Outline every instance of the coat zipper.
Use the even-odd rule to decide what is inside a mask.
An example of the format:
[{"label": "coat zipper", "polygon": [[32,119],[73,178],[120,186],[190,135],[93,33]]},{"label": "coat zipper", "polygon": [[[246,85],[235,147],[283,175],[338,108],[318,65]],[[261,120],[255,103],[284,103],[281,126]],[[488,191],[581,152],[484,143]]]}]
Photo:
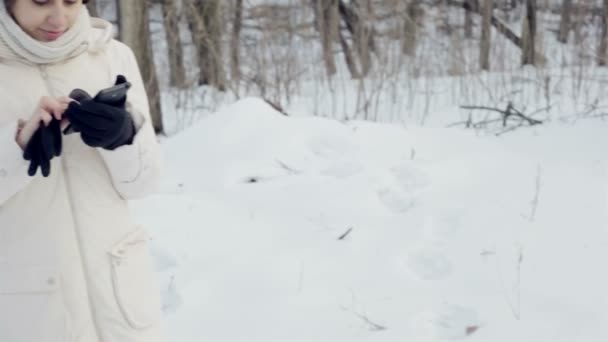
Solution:
[{"label": "coat zipper", "polygon": [[[94,325],[96,335],[100,342],[104,341],[97,323],[98,321],[95,312],[89,289],[89,285],[91,281],[90,277],[84,265],[84,257],[82,243],[82,239],[78,228],[80,225],[74,211],[74,205],[72,197],[72,193],[69,182],[67,180],[67,176],[69,172],[64,158],[59,158],[61,164],[65,175],[64,180],[67,192],[68,202],[74,225],[74,231],[77,241],[80,258],[81,271],[85,278],[85,283],[90,314]],[[38,66],[46,89],[49,96],[55,96],[49,83],[48,69],[47,65],[41,64]]]}]

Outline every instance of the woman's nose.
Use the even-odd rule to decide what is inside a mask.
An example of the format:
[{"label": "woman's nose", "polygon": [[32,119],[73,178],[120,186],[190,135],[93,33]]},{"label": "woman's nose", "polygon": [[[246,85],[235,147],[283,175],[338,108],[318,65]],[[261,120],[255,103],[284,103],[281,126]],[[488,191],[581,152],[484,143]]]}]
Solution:
[{"label": "woman's nose", "polygon": [[53,27],[59,29],[64,29],[67,23],[67,17],[65,9],[61,6],[55,6],[52,10],[52,11],[47,18],[47,22]]}]

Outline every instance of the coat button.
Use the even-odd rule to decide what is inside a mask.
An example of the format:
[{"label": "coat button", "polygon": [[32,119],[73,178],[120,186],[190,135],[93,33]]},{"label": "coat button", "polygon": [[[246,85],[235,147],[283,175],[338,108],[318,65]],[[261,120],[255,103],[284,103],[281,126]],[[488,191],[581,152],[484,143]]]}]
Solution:
[{"label": "coat button", "polygon": [[51,277],[47,279],[47,284],[53,286],[51,285],[55,285],[56,281],[54,277]]}]

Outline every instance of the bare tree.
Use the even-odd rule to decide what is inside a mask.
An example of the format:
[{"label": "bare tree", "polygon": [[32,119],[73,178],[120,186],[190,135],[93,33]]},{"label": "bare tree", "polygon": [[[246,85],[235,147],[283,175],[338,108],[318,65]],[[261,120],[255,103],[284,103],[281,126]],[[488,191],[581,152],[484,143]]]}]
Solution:
[{"label": "bare tree", "polygon": [[170,71],[170,85],[176,87],[185,87],[185,73],[183,61],[183,52],[179,30],[179,17],[177,0],[164,0],[161,2],[164,21],[164,27],[168,48],[168,52]]},{"label": "bare tree", "polygon": [[358,0],[352,0],[347,3],[343,0],[339,0],[339,11],[340,15],[352,37],[353,43],[359,59],[361,67],[361,72],[362,76],[366,76],[370,72],[372,60],[371,57],[371,52],[375,52],[375,43],[373,33],[373,27],[366,22],[363,13],[362,7]]},{"label": "bare tree", "polygon": [[490,57],[491,35],[491,22],[493,6],[493,0],[483,0],[482,17],[481,39],[480,48],[480,68],[483,70],[490,70]]},{"label": "bare tree", "polygon": [[323,58],[326,70],[328,76],[333,76],[336,72],[336,67],[333,50],[333,43],[336,39],[339,28],[338,5],[338,0],[313,0],[313,4],[315,12],[315,18],[317,25],[317,30],[319,31],[321,39],[323,54]]},{"label": "bare tree", "polygon": [[602,66],[606,65],[608,61],[607,57],[608,37],[608,0],[603,0],[603,7],[601,25],[601,35],[599,49],[598,54],[598,65]]},{"label": "bare tree", "polygon": [[[523,38],[521,38],[512,30],[504,23],[495,16],[493,14],[491,17],[491,24],[496,30],[496,32],[502,35],[523,51],[524,49],[524,45]],[[482,14],[477,3],[478,0],[468,0],[473,2],[472,6],[467,5],[466,3],[460,0],[445,0],[451,5],[461,7],[465,9],[477,14],[482,15]],[[543,63],[546,61],[546,57],[541,53],[535,51],[535,57],[538,62]],[[526,1],[524,0],[515,0],[515,4],[519,1]],[[525,27],[527,27],[526,21],[524,20]]]},{"label": "bare tree", "polygon": [[526,14],[523,21],[522,34],[522,65],[530,64],[535,66],[535,51],[536,21],[536,0],[526,0]]},{"label": "bare tree", "polygon": [[157,133],[163,132],[163,127],[160,97],[160,93],[156,75],[153,52],[150,36],[148,6],[147,0],[117,0],[118,18],[120,25],[120,39],[133,50],[141,71],[150,103],[150,111],[153,127]]},{"label": "bare tree", "polygon": [[563,0],[562,6],[562,10],[560,23],[558,35],[558,41],[562,43],[567,43],[569,31],[570,31],[571,22],[572,0]]},{"label": "bare tree", "polygon": [[356,64],[352,51],[346,40],[342,31],[339,31],[339,37],[341,46],[345,57],[345,61],[348,69],[353,79],[357,79],[361,78],[361,75]]},{"label": "bare tree", "polygon": [[240,46],[241,44],[240,39],[242,27],[243,4],[243,0],[235,0],[234,16],[233,20],[232,35],[230,51],[231,57],[231,72],[232,82],[238,84],[241,76],[240,73]]},{"label": "bare tree", "polygon": [[[472,38],[473,36],[473,27],[472,10],[468,10],[465,8],[465,37],[468,38]],[[465,0],[465,7],[471,7],[474,6],[474,2],[475,4],[477,3],[471,0]]]},{"label": "bare tree", "polygon": [[409,0],[406,4],[406,10],[404,15],[403,22],[404,32],[402,32],[401,49],[402,53],[408,55],[414,55],[416,49],[418,34],[418,22],[421,11],[420,4],[418,0]]},{"label": "bare tree", "polygon": [[221,0],[187,0],[188,4],[187,15],[192,33],[194,43],[197,51],[199,66],[199,85],[211,85],[222,91],[226,90],[226,83],[223,62],[222,46],[221,42],[222,36]]}]

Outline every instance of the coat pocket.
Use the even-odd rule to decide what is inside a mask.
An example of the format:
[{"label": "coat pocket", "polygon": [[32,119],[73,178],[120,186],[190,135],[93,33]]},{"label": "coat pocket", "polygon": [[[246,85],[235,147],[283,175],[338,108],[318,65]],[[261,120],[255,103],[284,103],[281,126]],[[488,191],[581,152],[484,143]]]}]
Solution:
[{"label": "coat pocket", "polygon": [[149,253],[148,242],[149,238],[143,227],[139,227],[120,241],[114,245],[109,253],[112,260],[112,280],[115,297],[124,318],[133,329],[144,329],[158,323],[161,317],[160,293],[155,281],[151,257]]},{"label": "coat pocket", "polygon": [[60,286],[60,278],[55,268],[39,266],[31,267],[0,264],[0,341],[34,341],[65,342],[69,334],[69,322]]}]

